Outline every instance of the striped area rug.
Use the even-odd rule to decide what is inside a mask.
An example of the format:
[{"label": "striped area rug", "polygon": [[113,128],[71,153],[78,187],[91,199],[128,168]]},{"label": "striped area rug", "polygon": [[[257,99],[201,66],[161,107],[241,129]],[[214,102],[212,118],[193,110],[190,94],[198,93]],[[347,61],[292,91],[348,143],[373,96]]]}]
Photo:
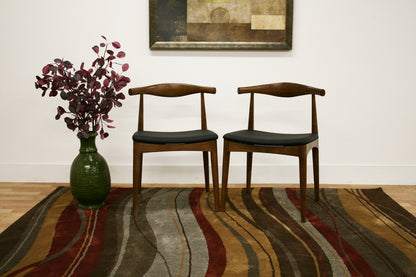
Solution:
[{"label": "striped area rug", "polygon": [[213,211],[213,195],[199,188],[147,188],[141,193],[139,212],[135,217],[131,215],[131,188],[113,188],[106,200],[106,205],[97,211],[76,209],[69,187],[60,187],[0,235],[0,276],[244,276],[416,276],[416,219],[379,189],[348,190],[344,189],[321,189],[321,202],[313,202],[313,189],[308,189],[308,211],[306,224],[300,223],[298,189],[254,188],[250,195],[243,189],[230,188],[226,212],[217,213]]}]

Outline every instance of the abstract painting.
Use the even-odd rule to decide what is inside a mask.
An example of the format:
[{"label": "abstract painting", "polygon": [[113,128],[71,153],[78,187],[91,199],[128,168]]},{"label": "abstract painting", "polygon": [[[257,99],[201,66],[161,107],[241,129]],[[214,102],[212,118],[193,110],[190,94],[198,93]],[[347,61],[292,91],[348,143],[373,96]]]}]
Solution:
[{"label": "abstract painting", "polygon": [[150,10],[150,46],[151,50],[164,49],[227,49],[231,50],[240,49],[262,50],[266,49],[273,50],[291,50],[292,43],[293,0],[150,0],[149,4]]}]

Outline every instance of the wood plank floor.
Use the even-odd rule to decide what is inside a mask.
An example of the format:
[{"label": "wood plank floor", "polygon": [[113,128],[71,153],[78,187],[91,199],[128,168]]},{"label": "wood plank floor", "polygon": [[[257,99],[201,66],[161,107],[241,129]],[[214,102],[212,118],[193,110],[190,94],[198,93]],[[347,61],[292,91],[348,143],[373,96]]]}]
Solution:
[{"label": "wood plank floor", "polygon": [[[68,186],[68,184],[56,183],[0,183],[0,233],[19,218],[31,208],[45,197],[57,187],[60,186]],[[380,186],[358,185],[321,185],[322,188],[373,188],[380,187],[391,197],[411,213],[416,216],[416,186]],[[112,187],[131,187],[131,185],[125,184],[113,184]],[[299,186],[294,184],[292,185],[272,185],[279,187],[297,187]],[[171,185],[169,186],[186,187],[190,185]],[[238,185],[231,185],[228,187],[243,187],[243,185]],[[144,185],[147,186],[162,186],[160,185]],[[270,185],[255,185],[258,186],[272,186]],[[310,184],[308,187],[312,187]]]}]

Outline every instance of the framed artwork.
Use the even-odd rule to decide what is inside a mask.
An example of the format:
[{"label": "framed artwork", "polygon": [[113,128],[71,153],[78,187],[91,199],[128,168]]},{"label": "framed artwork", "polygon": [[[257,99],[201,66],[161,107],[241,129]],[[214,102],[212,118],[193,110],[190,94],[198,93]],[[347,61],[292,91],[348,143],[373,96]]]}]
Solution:
[{"label": "framed artwork", "polygon": [[292,44],[293,0],[149,0],[150,36],[150,49],[155,50],[183,49],[228,50],[291,50]]}]

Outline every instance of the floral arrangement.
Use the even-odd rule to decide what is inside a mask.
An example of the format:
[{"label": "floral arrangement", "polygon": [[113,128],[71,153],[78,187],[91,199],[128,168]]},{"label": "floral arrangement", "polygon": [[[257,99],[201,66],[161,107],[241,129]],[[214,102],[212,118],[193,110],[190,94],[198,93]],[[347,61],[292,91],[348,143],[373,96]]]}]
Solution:
[{"label": "floral arrangement", "polygon": [[121,46],[119,42],[115,42],[109,43],[103,35],[104,42],[91,48],[97,54],[97,58],[92,62],[92,68],[86,69],[83,62],[77,70],[70,61],[58,58],[54,60],[54,62],[43,67],[42,72],[42,77],[36,76],[35,88],[42,90],[42,98],[48,91],[50,97],[55,97],[59,94],[62,100],[68,101],[68,108],[66,109],[58,105],[56,118],[57,120],[64,116],[67,127],[73,131],[77,131],[78,138],[88,138],[91,132],[99,132],[101,139],[107,138],[108,134],[103,127],[114,128],[114,126],[108,125],[113,122],[108,115],[112,108],[122,106],[121,100],[125,99],[124,93],[120,92],[130,82],[129,78],[117,73],[113,67],[120,66],[123,73],[128,70],[129,65],[116,62],[126,56],[125,52],[120,50]]}]

